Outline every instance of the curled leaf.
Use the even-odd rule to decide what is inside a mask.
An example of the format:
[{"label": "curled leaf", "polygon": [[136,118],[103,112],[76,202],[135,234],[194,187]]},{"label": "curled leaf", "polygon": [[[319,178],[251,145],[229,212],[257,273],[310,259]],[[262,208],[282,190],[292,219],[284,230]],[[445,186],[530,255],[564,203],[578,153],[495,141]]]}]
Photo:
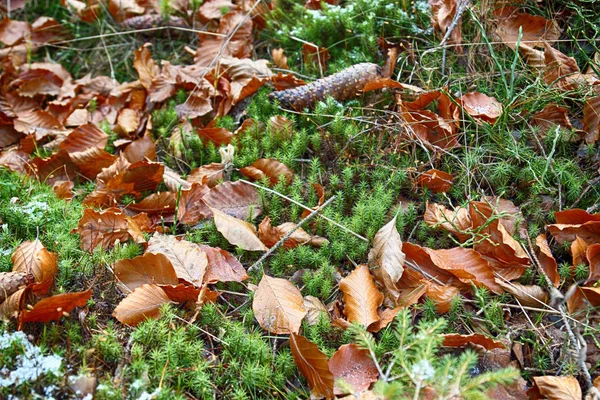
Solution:
[{"label": "curled leaf", "polygon": [[311,396],[317,397],[324,397],[328,399],[334,398],[334,377],[329,368],[328,361],[326,355],[321,352],[316,345],[302,336],[292,333],[290,336],[290,347],[294,361],[302,375],[306,378],[311,391]]}]

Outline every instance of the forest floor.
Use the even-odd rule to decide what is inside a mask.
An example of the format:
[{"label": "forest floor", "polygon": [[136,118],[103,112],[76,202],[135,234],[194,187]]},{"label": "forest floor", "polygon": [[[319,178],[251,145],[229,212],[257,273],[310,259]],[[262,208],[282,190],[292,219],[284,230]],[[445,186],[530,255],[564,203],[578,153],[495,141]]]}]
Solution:
[{"label": "forest floor", "polygon": [[303,399],[308,398],[405,399],[600,399],[600,47],[600,14],[591,1],[537,1],[385,0],[271,0],[19,0],[0,5],[4,18],[0,25],[0,291],[0,399]]}]

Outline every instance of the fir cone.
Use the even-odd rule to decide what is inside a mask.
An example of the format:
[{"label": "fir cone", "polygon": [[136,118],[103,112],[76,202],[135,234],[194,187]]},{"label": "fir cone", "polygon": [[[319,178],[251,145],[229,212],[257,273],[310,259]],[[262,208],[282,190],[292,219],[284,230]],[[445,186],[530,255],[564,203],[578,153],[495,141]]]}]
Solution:
[{"label": "fir cone", "polygon": [[381,69],[378,65],[371,63],[360,63],[329,76],[300,87],[270,93],[269,98],[278,100],[281,105],[285,107],[289,107],[299,110],[312,107],[315,103],[324,99],[329,96],[341,101],[353,98],[358,92],[362,90],[367,83],[374,81],[382,77],[382,73]]}]

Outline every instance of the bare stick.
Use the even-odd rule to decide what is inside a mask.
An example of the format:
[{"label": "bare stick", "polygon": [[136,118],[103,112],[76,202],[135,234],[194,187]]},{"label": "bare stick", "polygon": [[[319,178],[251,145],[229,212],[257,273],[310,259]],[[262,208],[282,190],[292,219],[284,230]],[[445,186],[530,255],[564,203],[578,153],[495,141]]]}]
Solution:
[{"label": "bare stick", "polygon": [[299,228],[305,223],[311,219],[319,213],[319,212],[336,198],[336,196],[331,196],[325,203],[318,207],[314,210],[308,216],[303,219],[292,229],[282,238],[274,245],[250,267],[248,268],[248,272],[254,271],[262,262],[278,248]]},{"label": "bare stick", "polygon": [[[283,194],[271,189],[254,183],[243,179],[239,179],[239,181],[246,183],[257,188],[259,188],[273,194],[275,194],[299,206],[308,211],[313,211],[313,209],[306,206]],[[368,239],[360,235],[338,223],[323,215],[319,215],[319,217],[327,221],[341,229],[368,243],[369,241]]]},{"label": "bare stick", "polygon": [[466,9],[468,4],[469,4],[469,0],[462,0],[458,5],[454,16],[452,21],[445,34],[440,44],[443,48],[442,64],[441,69],[442,75],[445,75],[446,58],[446,54],[447,50],[446,43],[450,37],[453,31],[458,24],[461,19],[462,15]]}]

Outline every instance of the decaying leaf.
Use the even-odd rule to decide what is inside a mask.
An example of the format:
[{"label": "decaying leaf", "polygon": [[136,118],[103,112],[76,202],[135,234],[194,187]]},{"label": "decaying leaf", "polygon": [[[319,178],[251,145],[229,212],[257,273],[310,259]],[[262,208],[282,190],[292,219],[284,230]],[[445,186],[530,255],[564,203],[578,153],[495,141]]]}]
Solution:
[{"label": "decaying leaf", "polygon": [[329,368],[327,356],[321,352],[316,345],[302,336],[292,333],[290,336],[290,347],[294,361],[302,375],[306,378],[311,391],[311,395],[317,398],[322,397],[329,399],[334,398],[334,377]]},{"label": "decaying leaf", "polygon": [[269,249],[258,239],[256,228],[250,223],[226,214],[218,209],[211,208],[217,230],[226,238],[228,242],[245,250],[254,251],[266,251]]},{"label": "decaying leaf", "polygon": [[[372,359],[368,350],[360,348],[357,344],[345,344],[338,349],[330,359],[328,363],[330,371],[333,375],[335,380],[342,379],[347,383],[351,385],[355,393],[361,392],[368,389],[370,385],[378,380],[379,374],[376,366]],[[346,394],[346,392],[335,384],[334,391],[336,395]]]},{"label": "decaying leaf", "polygon": [[[282,224],[276,227],[271,226],[269,217],[268,216],[259,224],[258,233],[260,239],[267,247],[271,247],[284,237],[289,234],[289,232],[296,228],[296,224],[290,222]],[[286,248],[290,249],[305,244],[316,247],[320,247],[328,243],[327,239],[317,236],[313,236],[309,234],[302,228],[297,228],[285,241],[283,245]]]},{"label": "decaying leaf", "polygon": [[396,300],[399,294],[397,290],[396,284],[400,279],[404,271],[405,254],[402,251],[402,242],[396,226],[396,215],[392,220],[382,227],[377,233],[374,238],[373,247],[369,254],[369,265],[379,267],[373,271],[374,276],[378,279],[388,293]]},{"label": "decaying leaf", "polygon": [[533,377],[534,387],[527,393],[530,397],[538,395],[539,396],[551,400],[574,400],[582,399],[582,390],[576,378],[572,376],[539,376]]},{"label": "decaying leaf", "polygon": [[451,188],[453,180],[453,176],[450,174],[436,169],[432,169],[420,175],[417,182],[421,187],[425,187],[435,193],[439,193],[446,192]]},{"label": "decaying leaf", "polygon": [[[173,236],[156,233],[149,241],[147,251],[149,253],[154,253],[163,254],[169,260],[173,267],[177,277],[196,286],[202,286],[208,263],[208,258],[206,253],[197,245],[185,240],[178,240]],[[156,282],[161,283],[170,284],[170,282]],[[165,260],[159,260],[161,263]]]},{"label": "decaying leaf", "polygon": [[56,275],[58,271],[58,266],[56,254],[48,251],[37,238],[35,241],[27,241],[18,246],[11,258],[13,265],[12,272],[19,273],[24,273],[28,275],[32,275],[35,283],[31,288],[34,293],[41,295],[46,294],[52,286]]},{"label": "decaying leaf", "polygon": [[284,164],[274,159],[259,159],[250,165],[241,169],[239,172],[253,180],[260,180],[266,177],[270,180],[271,185],[277,184],[282,176],[289,185],[293,178],[293,171]]},{"label": "decaying leaf", "polygon": [[383,302],[384,296],[377,288],[367,266],[365,265],[360,265],[349,275],[339,282],[339,287],[344,295],[344,313],[349,322],[355,322],[367,327],[380,319],[377,311]]},{"label": "decaying leaf", "polygon": [[119,287],[123,293],[129,293],[135,289],[145,284],[165,284],[176,285],[179,283],[177,275],[169,259],[163,254],[146,253],[146,254],[130,259],[121,259],[114,264],[113,270],[116,277],[119,281]]}]

